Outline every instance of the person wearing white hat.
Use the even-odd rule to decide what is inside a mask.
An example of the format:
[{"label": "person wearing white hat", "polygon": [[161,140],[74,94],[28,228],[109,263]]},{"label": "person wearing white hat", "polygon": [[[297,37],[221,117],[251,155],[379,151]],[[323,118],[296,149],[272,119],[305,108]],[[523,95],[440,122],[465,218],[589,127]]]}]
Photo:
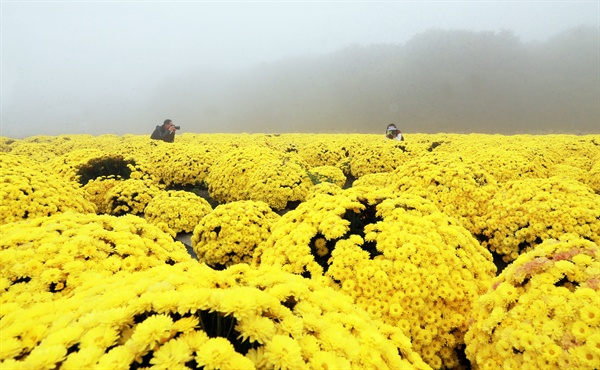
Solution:
[{"label": "person wearing white hat", "polygon": [[386,138],[400,141],[404,141],[404,138],[400,130],[399,131],[395,125],[396,124],[390,123],[387,128],[386,131]]}]

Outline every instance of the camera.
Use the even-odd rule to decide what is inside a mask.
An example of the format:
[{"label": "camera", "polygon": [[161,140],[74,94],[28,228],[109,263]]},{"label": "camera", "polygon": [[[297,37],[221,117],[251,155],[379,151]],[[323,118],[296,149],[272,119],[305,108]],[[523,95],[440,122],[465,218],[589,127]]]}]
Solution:
[{"label": "camera", "polygon": [[180,130],[180,126],[174,126],[175,130]]}]

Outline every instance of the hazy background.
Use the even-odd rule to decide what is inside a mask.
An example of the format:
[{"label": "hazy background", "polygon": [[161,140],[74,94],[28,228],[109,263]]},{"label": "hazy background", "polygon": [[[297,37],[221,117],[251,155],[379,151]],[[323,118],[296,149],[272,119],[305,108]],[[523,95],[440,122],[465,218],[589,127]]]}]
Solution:
[{"label": "hazy background", "polygon": [[303,132],[324,133],[355,132],[382,133],[391,121],[405,133],[468,132],[499,133],[600,133],[600,1],[559,1],[283,2],[192,2],[96,1],[29,2],[1,0],[1,111],[0,136],[20,138],[35,135],[84,134],[148,134],[167,117],[183,127],[181,132]]}]

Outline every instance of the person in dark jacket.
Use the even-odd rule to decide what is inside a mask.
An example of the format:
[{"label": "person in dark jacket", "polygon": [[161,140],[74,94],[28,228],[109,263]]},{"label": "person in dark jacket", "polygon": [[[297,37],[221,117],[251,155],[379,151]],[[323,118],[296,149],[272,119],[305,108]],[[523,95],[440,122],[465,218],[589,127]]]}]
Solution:
[{"label": "person in dark jacket", "polygon": [[151,136],[151,139],[157,140],[161,140],[167,142],[173,142],[175,135],[176,127],[170,119],[166,119],[162,125],[157,126]]}]

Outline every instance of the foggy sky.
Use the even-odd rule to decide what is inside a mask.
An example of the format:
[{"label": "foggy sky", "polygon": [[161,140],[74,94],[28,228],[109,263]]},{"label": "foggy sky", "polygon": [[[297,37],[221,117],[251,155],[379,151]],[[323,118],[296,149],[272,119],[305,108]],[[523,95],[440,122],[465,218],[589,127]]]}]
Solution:
[{"label": "foggy sky", "polygon": [[[581,25],[599,27],[600,1],[500,1],[346,2],[199,2],[97,1],[27,2],[2,0],[1,5],[1,109],[0,136],[19,138],[35,135],[86,134],[150,134],[154,127],[168,117],[188,132],[263,132],[269,130],[296,132],[314,128],[308,121],[305,127],[286,113],[308,108],[302,98],[295,97],[295,108],[267,107],[274,122],[241,122],[254,106],[249,97],[257,94],[272,95],[274,87],[264,70],[287,68],[305,62],[316,70],[324,68],[318,62],[325,58],[353,47],[367,47],[380,44],[404,46],[420,34],[432,29],[500,32],[508,31],[523,45],[542,43],[560,33]],[[314,105],[312,115],[322,119],[337,103],[334,89],[322,99],[327,105]],[[344,132],[342,118],[333,114],[320,127],[323,132]],[[209,95],[219,101],[218,108],[202,107],[202,99]],[[230,116],[240,120],[223,125],[216,117]],[[327,75],[321,75],[319,84],[327,84]],[[286,74],[282,75],[281,86],[287,87]],[[364,119],[369,120],[369,109],[363,109]],[[262,80],[251,74],[259,70]],[[328,66],[334,74],[339,68]],[[369,132],[370,126],[359,131]],[[373,132],[380,130],[375,124]]]}]

